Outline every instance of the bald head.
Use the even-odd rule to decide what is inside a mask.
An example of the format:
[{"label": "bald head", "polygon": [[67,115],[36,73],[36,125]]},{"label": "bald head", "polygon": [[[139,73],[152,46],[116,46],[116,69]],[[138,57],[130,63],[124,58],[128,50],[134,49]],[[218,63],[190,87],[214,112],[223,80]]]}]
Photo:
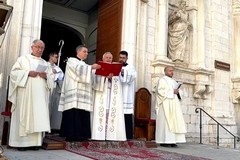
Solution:
[{"label": "bald head", "polygon": [[164,71],[165,75],[172,78],[174,70],[175,69],[171,66],[168,66],[164,68]]}]

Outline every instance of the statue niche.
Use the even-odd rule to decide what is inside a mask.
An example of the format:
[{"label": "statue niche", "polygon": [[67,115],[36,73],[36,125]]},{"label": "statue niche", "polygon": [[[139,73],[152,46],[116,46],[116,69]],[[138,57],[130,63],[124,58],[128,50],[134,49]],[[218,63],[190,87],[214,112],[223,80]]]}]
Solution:
[{"label": "statue niche", "polygon": [[186,52],[186,46],[187,40],[189,36],[189,31],[192,30],[192,24],[190,24],[189,20],[188,16],[189,17],[188,13],[186,9],[186,1],[182,0],[179,1],[179,6],[175,10],[170,13],[168,20],[168,48],[167,46],[168,52],[168,58],[170,58],[173,62],[178,61],[183,62],[184,60],[184,55]]}]

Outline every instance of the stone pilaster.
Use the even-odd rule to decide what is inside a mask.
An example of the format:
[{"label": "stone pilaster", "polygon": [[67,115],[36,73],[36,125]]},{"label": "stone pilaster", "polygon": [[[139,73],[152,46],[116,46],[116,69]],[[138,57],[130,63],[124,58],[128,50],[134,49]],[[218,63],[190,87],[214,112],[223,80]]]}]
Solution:
[{"label": "stone pilaster", "polygon": [[22,38],[21,43],[20,54],[23,55],[31,53],[31,47],[30,49],[31,44],[34,39],[38,39],[40,38],[41,24],[42,16],[42,12],[43,0],[31,0],[33,1],[28,1],[25,3],[24,10],[23,20],[22,29]]},{"label": "stone pilaster", "polygon": [[142,86],[146,86],[144,85],[145,81],[146,67],[147,60],[146,62],[147,54],[147,29],[148,19],[147,15],[148,9],[148,4],[142,1],[139,1],[138,4],[138,9],[139,11],[137,17],[138,15],[137,24],[137,33],[138,39],[136,45],[136,52],[138,53],[135,58],[136,64],[135,66],[138,74],[137,83],[137,84],[136,88],[140,88]]},{"label": "stone pilaster", "polygon": [[159,0],[158,3],[158,12],[157,17],[158,15],[157,22],[157,29],[156,40],[156,44],[157,58],[155,59],[168,59],[167,56],[167,51],[168,27],[168,0]]},{"label": "stone pilaster", "polygon": [[[193,58],[197,60],[196,68],[203,68],[207,67],[205,65],[205,30],[204,32],[205,24],[205,17],[204,4],[204,0],[197,0],[197,43],[198,41],[197,50],[197,57],[195,57]],[[193,55],[193,52],[192,53]]]},{"label": "stone pilaster", "polygon": [[240,97],[240,0],[233,0],[232,4],[233,16],[233,24],[234,29],[233,34],[234,38],[233,39],[234,43],[233,48],[234,46],[233,52],[234,52],[233,56],[234,62],[233,68],[234,74],[232,80],[233,85],[232,94],[232,102],[236,104],[237,103],[239,103]]},{"label": "stone pilaster", "polygon": [[[121,50],[125,50],[129,53],[128,58],[128,63],[133,64],[135,67],[135,63],[136,49],[136,38],[140,35],[136,35],[136,31],[137,11],[137,0],[132,0],[130,1],[124,1],[123,4],[123,11],[122,30],[122,35]],[[130,13],[132,14],[129,14]]]},{"label": "stone pilaster", "polygon": [[240,1],[238,0],[234,0],[232,5],[233,11],[233,24],[234,29],[233,33],[234,39],[233,37],[234,42],[232,43],[234,43],[233,47],[234,46],[234,77],[236,78],[240,78]]}]

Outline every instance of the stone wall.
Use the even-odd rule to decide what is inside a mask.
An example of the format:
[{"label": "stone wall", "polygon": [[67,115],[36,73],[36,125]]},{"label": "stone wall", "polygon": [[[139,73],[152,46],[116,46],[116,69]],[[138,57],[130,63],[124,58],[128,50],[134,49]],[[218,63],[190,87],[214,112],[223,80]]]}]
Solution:
[{"label": "stone wall", "polygon": [[[231,79],[233,76],[234,65],[232,65],[233,59],[233,36],[232,1],[224,0],[211,0],[207,1],[187,1],[188,5],[189,19],[193,26],[193,29],[190,34],[191,35],[189,43],[189,61],[183,62],[174,62],[166,57],[167,54],[160,53],[155,49],[156,58],[151,61],[152,71],[151,77],[152,81],[151,86],[147,85],[150,90],[153,91],[157,81],[163,74],[163,68],[168,65],[173,66],[175,69],[174,79],[183,81],[184,85],[181,88],[183,92],[182,108],[188,132],[186,135],[188,142],[199,142],[199,125],[200,121],[199,113],[195,113],[195,109],[199,107],[203,109],[231,132],[236,135],[237,133],[237,129],[234,106],[232,102],[232,84]],[[216,123],[207,116],[203,114],[203,124],[202,128],[203,136],[203,143],[216,144]],[[233,137],[228,133],[221,129],[220,130],[220,145],[225,146],[232,147],[233,143]],[[231,69],[228,71],[215,68],[215,60],[230,64]],[[173,10],[178,4],[178,1],[170,0],[168,2],[168,12]],[[155,112],[153,107],[152,112],[152,117],[155,118]],[[159,34],[166,35],[165,33],[157,33]],[[156,15],[158,18],[160,15]]]}]

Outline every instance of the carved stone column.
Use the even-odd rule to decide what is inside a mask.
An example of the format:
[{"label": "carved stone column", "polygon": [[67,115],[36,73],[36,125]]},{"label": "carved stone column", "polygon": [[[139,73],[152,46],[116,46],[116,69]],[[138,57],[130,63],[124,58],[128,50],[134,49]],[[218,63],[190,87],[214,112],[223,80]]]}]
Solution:
[{"label": "carved stone column", "polygon": [[42,16],[42,6],[43,0],[30,0],[32,1],[26,0],[7,0],[7,5],[13,6],[13,12],[12,16],[10,20],[10,24],[1,48],[0,49],[0,73],[2,78],[0,84],[1,82],[0,95],[0,104],[2,112],[5,108],[7,89],[8,85],[7,84],[8,78],[11,68],[16,61],[19,56],[25,54],[30,54],[31,44],[32,40],[40,37],[41,22]]},{"label": "carved stone column", "polygon": [[240,0],[233,0],[232,6],[233,10],[233,24],[234,30],[233,34],[234,38],[233,37],[234,41],[234,52],[233,56],[234,62],[233,68],[234,72],[234,75],[232,79],[233,84],[232,95],[232,99],[233,103],[239,103],[240,97]]},{"label": "carved stone column", "polygon": [[205,26],[205,17],[204,4],[204,0],[197,0],[197,31],[198,42],[197,51],[197,58],[195,56],[195,59],[197,59],[197,64],[196,67],[199,68],[205,68],[205,34],[204,30]]},{"label": "carved stone column", "polygon": [[[122,50],[126,50],[129,53],[128,58],[128,62],[131,64],[135,65],[134,61],[136,54],[136,36],[137,38],[136,34],[135,29],[136,31],[137,11],[137,0],[133,0],[129,1],[124,1],[123,6],[124,11],[123,11],[122,30],[122,44],[121,48]],[[132,14],[129,14],[130,13]]]},{"label": "carved stone column", "polygon": [[21,48],[20,52],[22,55],[31,53],[31,49],[30,47],[33,40],[36,39],[40,38],[41,24],[42,16],[42,12],[43,0],[32,0],[26,2],[24,8],[23,22],[22,29],[22,33]]},{"label": "carved stone column", "polygon": [[140,86],[144,86],[145,77],[146,69],[145,69],[147,61],[146,61],[147,43],[147,31],[146,33],[147,28],[147,24],[148,18],[147,19],[148,4],[141,0],[142,1],[138,1],[138,9],[139,11],[137,17],[138,15],[137,24],[137,34],[138,36],[136,46],[137,53],[138,53],[135,58],[136,62],[136,65],[135,65],[138,75],[136,88],[140,88]]},{"label": "carved stone column", "polygon": [[233,32],[234,40],[234,59],[233,57],[234,61],[234,78],[240,78],[240,0],[234,0],[233,3],[232,8],[233,6],[233,20],[234,34]]},{"label": "carved stone column", "polygon": [[158,23],[157,31],[156,48],[156,50],[158,54],[156,59],[168,59],[167,56],[167,45],[168,27],[168,0],[159,0],[158,3],[158,14],[157,25]]}]

